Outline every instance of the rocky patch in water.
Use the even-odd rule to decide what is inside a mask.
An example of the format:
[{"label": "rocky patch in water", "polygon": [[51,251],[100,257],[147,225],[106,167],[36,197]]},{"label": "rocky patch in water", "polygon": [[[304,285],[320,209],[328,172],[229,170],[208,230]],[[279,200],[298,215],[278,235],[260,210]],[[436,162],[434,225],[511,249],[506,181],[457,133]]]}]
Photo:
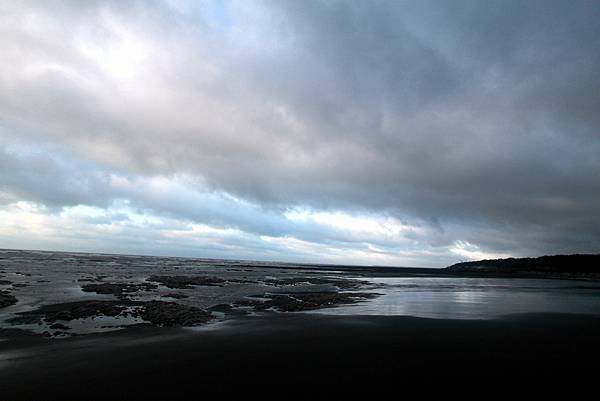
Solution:
[{"label": "rocky patch in water", "polygon": [[131,317],[140,318],[155,325],[166,326],[193,326],[205,323],[214,318],[210,313],[200,308],[178,304],[173,302],[155,301],[146,302],[123,300],[116,301],[92,300],[49,305],[45,305],[33,311],[23,312],[8,321],[14,324],[33,324],[42,322],[53,323],[49,328],[58,328],[66,331],[68,327],[56,321],[67,321],[104,316],[119,317]]},{"label": "rocky patch in water", "polygon": [[311,277],[292,277],[288,278],[268,279],[261,280],[263,283],[268,285],[277,287],[288,286],[293,286],[305,284],[314,285],[330,286],[345,290],[352,290],[361,288],[369,283],[360,280],[331,278]]},{"label": "rocky patch in water", "polygon": [[139,313],[139,317],[153,324],[163,326],[196,326],[207,322],[214,318],[211,314],[202,309],[196,307],[183,305],[177,303],[160,301],[152,301],[144,303]]},{"label": "rocky patch in water", "polygon": [[11,338],[18,337],[31,336],[35,336],[36,334],[30,330],[26,330],[17,328],[0,328],[0,338]]},{"label": "rocky patch in water", "polygon": [[127,316],[129,307],[137,304],[133,302],[124,303],[121,301],[89,300],[91,301],[83,301],[46,305],[42,306],[36,310],[19,313],[19,316],[8,320],[12,323],[32,323],[39,322],[43,319],[47,322],[56,322],[57,320],[68,321],[99,316]]},{"label": "rocky patch in water", "polygon": [[247,299],[236,302],[235,306],[249,306],[258,311],[273,308],[280,311],[287,312],[293,312],[313,310],[344,304],[350,304],[373,298],[379,295],[374,293],[354,292],[295,292],[291,293],[281,293],[271,294],[267,293],[259,297],[263,299]]},{"label": "rocky patch in water", "polygon": [[17,298],[13,296],[13,295],[6,291],[0,291],[0,308],[3,308],[17,303],[18,302]]},{"label": "rocky patch in water", "polygon": [[166,297],[177,299],[181,299],[188,298],[189,296],[184,294],[178,293],[167,293],[169,294],[165,294],[161,296]]},{"label": "rocky patch in water", "polygon": [[126,297],[129,294],[134,293],[140,291],[151,291],[157,289],[158,285],[150,283],[143,283],[139,284],[129,283],[97,283],[92,284],[86,284],[81,287],[84,292],[94,292],[98,294],[109,294],[114,295],[120,298]]},{"label": "rocky patch in water", "polygon": [[219,286],[226,281],[222,279],[214,276],[164,276],[154,275],[148,278],[148,281],[157,282],[171,289],[191,289],[195,286]]}]

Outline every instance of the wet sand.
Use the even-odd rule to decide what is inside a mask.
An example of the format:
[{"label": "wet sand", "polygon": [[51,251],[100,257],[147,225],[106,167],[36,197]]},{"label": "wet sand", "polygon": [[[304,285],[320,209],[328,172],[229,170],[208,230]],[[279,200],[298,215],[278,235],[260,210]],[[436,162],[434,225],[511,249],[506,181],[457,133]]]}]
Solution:
[{"label": "wet sand", "polygon": [[579,385],[596,374],[587,363],[597,361],[600,354],[600,318],[585,315],[527,314],[488,320],[453,320],[374,316],[329,316],[301,313],[290,313],[241,318],[198,329],[134,327],[122,331],[56,340],[33,337],[14,338],[0,343],[0,399],[179,399],[202,398],[217,391],[220,395],[242,390],[245,397],[254,394],[269,398],[303,394],[357,394],[364,391],[372,393],[392,387],[399,395],[415,385],[447,383],[456,389],[487,383],[499,389],[521,384],[551,388],[554,383]]}]

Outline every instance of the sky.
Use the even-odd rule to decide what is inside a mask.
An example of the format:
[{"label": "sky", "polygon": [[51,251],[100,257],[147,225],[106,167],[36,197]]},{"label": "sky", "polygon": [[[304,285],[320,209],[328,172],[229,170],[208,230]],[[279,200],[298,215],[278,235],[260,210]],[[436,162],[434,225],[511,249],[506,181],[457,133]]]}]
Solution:
[{"label": "sky", "polygon": [[460,261],[498,257],[600,252],[600,3],[596,1],[477,1],[317,1],[27,1],[0,1],[0,248],[36,249],[346,264],[441,267]]}]

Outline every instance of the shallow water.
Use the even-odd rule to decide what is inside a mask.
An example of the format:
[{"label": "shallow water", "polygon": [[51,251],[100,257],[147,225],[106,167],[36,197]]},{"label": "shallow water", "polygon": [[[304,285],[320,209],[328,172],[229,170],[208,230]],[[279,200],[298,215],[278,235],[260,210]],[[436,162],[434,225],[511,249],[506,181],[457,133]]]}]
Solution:
[{"label": "shallow water", "polygon": [[[244,261],[136,256],[28,251],[0,250],[0,277],[5,283],[0,285],[0,291],[5,291],[19,299],[16,304],[0,309],[0,328],[19,328],[41,333],[48,332],[52,334],[60,329],[52,331],[50,327],[53,322],[10,322],[21,313],[35,310],[44,305],[91,300],[118,300],[117,296],[83,291],[83,285],[99,283],[156,284],[157,288],[124,294],[127,299],[144,302],[158,300],[207,309],[217,305],[231,305],[238,301],[266,293],[304,291],[338,291],[337,287],[331,283],[313,284],[303,280],[329,278],[336,280],[352,280],[354,275],[334,270],[311,270],[310,266]],[[98,317],[59,323],[70,326],[69,334],[77,334],[113,330],[129,325],[144,322],[138,319]],[[152,275],[179,276],[214,276],[227,281],[215,286],[197,286],[173,289],[148,280]],[[301,279],[289,285],[284,284],[287,279]],[[215,311],[214,316],[218,319],[224,315]],[[184,297],[178,299],[171,297],[172,293]]]},{"label": "shallow water", "polygon": [[488,319],[510,314],[531,313],[571,313],[600,315],[600,282],[568,280],[502,278],[398,277],[391,278],[373,278],[367,280],[381,286],[375,292],[382,294],[380,297],[358,304],[322,310],[318,313],[335,314],[378,315],[403,315],[432,318],[473,319]]},{"label": "shallow water", "polygon": [[[156,287],[125,294],[128,299],[142,302],[159,300],[207,309],[221,305],[212,314],[219,321],[246,313],[250,315],[265,313],[235,303],[241,300],[265,300],[260,294],[292,293],[300,291],[373,292],[381,295],[372,299],[349,305],[328,306],[310,313],[361,315],[403,315],[432,318],[473,319],[488,319],[515,313],[555,313],[600,314],[600,281],[534,279],[437,277],[427,273],[417,276],[380,270],[345,270],[341,266],[328,268],[306,265],[200,259],[0,250],[0,279],[5,281],[0,288],[18,299],[16,304],[0,309],[0,328],[19,328],[41,333],[47,331],[53,335],[66,335],[59,329],[51,330],[52,321],[14,323],[12,319],[24,312],[35,310],[44,305],[90,300],[119,300],[116,296],[83,291],[82,287],[90,283],[113,283],[148,284],[151,275],[215,276],[226,281],[216,286],[195,286],[183,289],[174,289],[155,282]],[[144,323],[140,318],[101,317],[58,322],[70,327],[68,334],[81,334],[118,329],[133,324]],[[348,281],[356,286],[343,286]],[[185,298],[172,298],[172,293]],[[222,308],[229,305],[231,311]],[[218,327],[214,321],[210,327]]]}]

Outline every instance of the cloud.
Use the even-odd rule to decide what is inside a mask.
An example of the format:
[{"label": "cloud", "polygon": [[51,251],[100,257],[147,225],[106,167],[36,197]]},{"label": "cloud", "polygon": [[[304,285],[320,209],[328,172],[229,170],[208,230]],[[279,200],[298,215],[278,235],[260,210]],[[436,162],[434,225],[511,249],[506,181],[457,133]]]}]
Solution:
[{"label": "cloud", "polygon": [[0,203],[7,210],[21,200],[45,206],[48,215],[83,204],[108,210],[117,202],[127,201],[132,211],[221,230],[236,230],[253,238],[247,249],[303,248],[292,257],[334,249],[367,251],[364,261],[381,250],[427,266],[464,255],[453,250],[516,255],[567,252],[595,252],[600,238],[600,141],[599,8],[594,2],[507,2],[491,5],[473,1],[365,2],[344,1],[212,2],[26,2],[2,2],[0,19]]}]

